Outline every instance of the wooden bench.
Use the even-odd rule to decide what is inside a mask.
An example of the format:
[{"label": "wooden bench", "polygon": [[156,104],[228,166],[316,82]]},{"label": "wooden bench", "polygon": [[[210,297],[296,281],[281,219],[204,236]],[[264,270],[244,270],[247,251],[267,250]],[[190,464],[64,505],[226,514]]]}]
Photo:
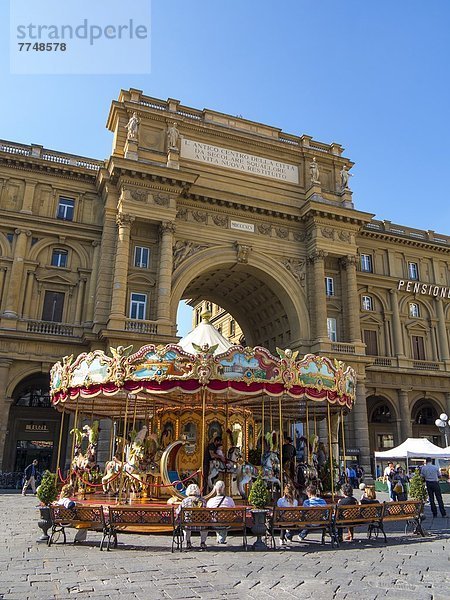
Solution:
[{"label": "wooden bench", "polygon": [[380,531],[384,536],[385,542],[387,539],[384,531],[383,522],[384,504],[378,503],[362,504],[336,506],[334,512],[333,525],[335,540],[339,545],[339,530],[348,527],[352,527],[366,525],[368,526],[368,538],[370,539],[374,533],[377,538]]},{"label": "wooden bench", "polygon": [[119,532],[123,533],[146,534],[156,533],[173,532],[174,526],[174,510],[172,506],[164,507],[156,507],[110,506],[107,531],[106,535],[107,539],[107,550],[109,550],[111,545],[111,541],[114,540],[113,548],[116,548],[118,543],[117,536]]},{"label": "wooden bench", "polygon": [[175,544],[181,552],[184,538],[183,530],[190,527],[194,529],[212,530],[229,529],[237,530],[242,532],[244,550],[247,549],[246,524],[246,507],[222,508],[194,508],[182,507],[178,518],[174,524],[172,543],[172,553],[174,550]]},{"label": "wooden bench", "polygon": [[414,525],[414,533],[419,533],[422,537],[426,536],[421,524],[423,509],[423,502],[419,500],[407,500],[409,501],[384,502],[383,523],[401,521],[405,521],[405,533],[407,533],[408,525]]},{"label": "wooden bench", "polygon": [[69,509],[59,505],[52,505],[50,508],[50,515],[52,523],[51,532],[48,541],[48,546],[57,541],[62,532],[63,538],[63,543],[66,544],[66,533],[65,529],[69,527],[79,530],[83,529],[102,532],[103,536],[100,546],[101,551],[107,534],[107,524],[102,506],[79,506]]},{"label": "wooden bench", "polygon": [[325,543],[325,535],[328,533],[330,537],[332,548],[336,542],[333,527],[333,515],[334,505],[325,505],[327,506],[301,507],[275,507],[272,515],[269,519],[269,529],[273,548],[276,549],[275,536],[275,531],[283,529],[296,529],[312,531],[322,531],[322,544]]}]

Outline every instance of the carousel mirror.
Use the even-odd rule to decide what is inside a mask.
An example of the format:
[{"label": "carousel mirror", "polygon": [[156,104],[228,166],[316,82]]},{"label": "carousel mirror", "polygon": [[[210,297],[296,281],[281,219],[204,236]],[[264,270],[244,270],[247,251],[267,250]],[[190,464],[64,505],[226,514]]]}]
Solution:
[{"label": "carousel mirror", "polygon": [[190,421],[184,424],[182,435],[183,433],[183,438],[186,442],[185,447],[184,445],[184,450],[186,454],[194,454],[196,449],[197,435],[197,427],[196,423]]}]

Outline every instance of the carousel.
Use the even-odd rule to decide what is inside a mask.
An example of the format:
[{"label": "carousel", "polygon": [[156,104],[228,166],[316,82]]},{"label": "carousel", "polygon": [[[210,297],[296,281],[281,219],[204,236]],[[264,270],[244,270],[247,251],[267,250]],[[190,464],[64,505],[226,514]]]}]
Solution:
[{"label": "carousel", "polygon": [[[300,357],[297,351],[277,349],[277,358],[263,347],[245,347],[233,345],[209,323],[210,313],[204,313],[200,324],[177,344],[162,346],[146,345],[133,353],[131,347],[110,348],[110,355],[98,350],[64,358],[51,368],[51,398],[54,408],[62,412],[62,421],[72,415],[72,445],[70,469],[63,474],[59,468],[60,446],[58,450],[58,470],[62,483],[71,480],[80,494],[93,494],[116,501],[157,502],[180,501],[189,482],[197,482],[207,498],[216,479],[225,479],[229,493],[245,502],[252,482],[260,472],[273,494],[279,494],[287,480],[300,489],[314,479],[323,491],[334,495],[339,473],[345,471],[345,444],[344,421],[355,400],[356,375],[352,368],[323,356],[307,355]],[[96,462],[100,419],[111,419],[109,458],[102,469]]]}]

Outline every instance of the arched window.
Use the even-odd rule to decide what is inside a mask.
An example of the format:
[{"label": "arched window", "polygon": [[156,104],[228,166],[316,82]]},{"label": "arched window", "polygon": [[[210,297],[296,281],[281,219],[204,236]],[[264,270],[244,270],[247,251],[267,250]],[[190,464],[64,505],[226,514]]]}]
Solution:
[{"label": "arched window", "polygon": [[13,395],[13,399],[16,406],[39,408],[49,408],[51,405],[49,387],[49,378],[44,376],[35,376],[26,380],[25,380],[18,385],[14,391]]},{"label": "arched window", "polygon": [[387,404],[377,405],[373,411],[371,421],[373,423],[387,423],[392,421],[392,416],[390,408]]},{"label": "arched window", "polygon": [[436,410],[431,404],[427,403],[420,406],[416,412],[414,420],[415,423],[421,425],[434,425],[435,421],[438,417],[438,414]]}]

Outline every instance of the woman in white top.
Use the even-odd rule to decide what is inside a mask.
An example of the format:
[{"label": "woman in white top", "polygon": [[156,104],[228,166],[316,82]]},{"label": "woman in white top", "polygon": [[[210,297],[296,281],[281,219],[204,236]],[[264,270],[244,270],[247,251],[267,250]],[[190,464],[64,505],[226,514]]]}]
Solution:
[{"label": "woman in white top", "polygon": [[[286,484],[284,488],[284,495],[277,500],[277,506],[283,508],[298,507],[298,501],[295,497],[295,490],[291,484]],[[292,535],[289,530],[281,529],[280,534],[280,539],[279,541],[281,547],[287,545],[287,539],[292,539]]]},{"label": "woman in white top", "polygon": [[[235,501],[230,497],[225,495],[225,491],[226,487],[224,481],[218,480],[214,486],[214,490],[216,495],[210,498],[207,502],[207,508],[217,508],[222,507],[227,508],[231,508],[235,507]],[[227,529],[216,529],[217,541],[218,544],[226,544]]]}]

